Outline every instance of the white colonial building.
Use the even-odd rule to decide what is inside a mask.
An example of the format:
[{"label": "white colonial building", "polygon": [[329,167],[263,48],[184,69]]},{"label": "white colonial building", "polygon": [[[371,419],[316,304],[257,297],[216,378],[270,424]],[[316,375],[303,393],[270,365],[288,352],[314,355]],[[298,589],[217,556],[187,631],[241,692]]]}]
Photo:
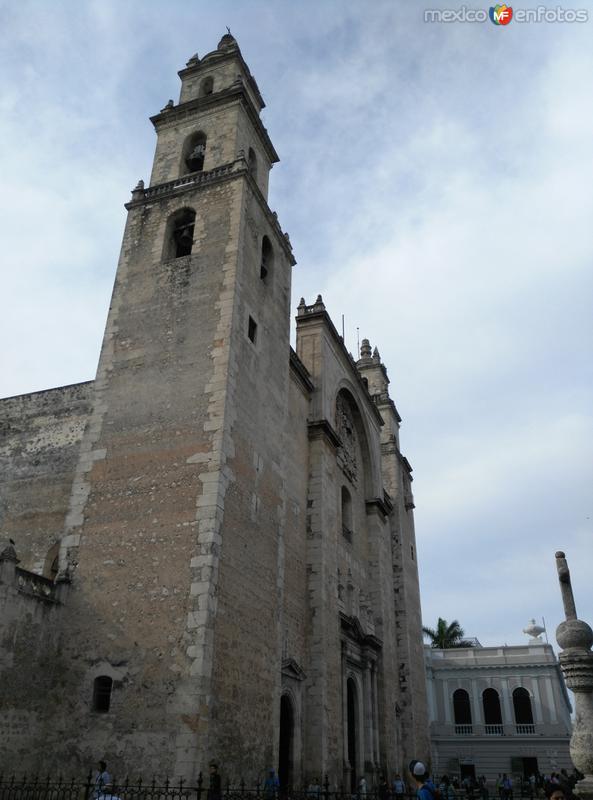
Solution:
[{"label": "white colonial building", "polygon": [[538,628],[533,624],[524,631],[533,636],[526,646],[483,647],[478,643],[473,647],[449,649],[433,649],[426,646],[426,671],[431,732],[432,768],[435,775],[485,776],[489,782],[495,781],[499,773],[508,773],[518,778],[538,772],[546,774],[563,768],[573,770],[569,752],[569,741],[571,730],[571,705],[557,659],[551,647],[536,635],[544,629]]}]

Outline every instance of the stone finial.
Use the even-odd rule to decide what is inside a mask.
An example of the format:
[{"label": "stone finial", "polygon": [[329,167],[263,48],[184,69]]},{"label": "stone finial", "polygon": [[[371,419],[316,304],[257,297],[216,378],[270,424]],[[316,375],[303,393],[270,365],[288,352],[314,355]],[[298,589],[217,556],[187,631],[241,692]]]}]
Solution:
[{"label": "stone finial", "polygon": [[361,358],[371,357],[371,348],[369,339],[364,338],[361,343],[360,354]]},{"label": "stone finial", "polygon": [[531,619],[528,625],[524,628],[522,632],[531,637],[531,639],[541,643],[540,634],[544,632],[545,628],[536,624],[535,619]]},{"label": "stone finial", "polygon": [[315,303],[313,307],[315,311],[318,311],[325,310],[325,306],[323,302],[321,294],[319,294],[316,299]]},{"label": "stone finial", "polygon": [[570,574],[564,552],[558,551],[556,555],[556,562],[566,620],[559,625],[556,631],[556,639],[562,650],[559,655],[559,660],[568,688],[574,692],[575,702],[575,716],[573,730],[570,742],[570,754],[575,767],[584,774],[585,778],[576,785],[575,794],[587,800],[593,800],[593,653],[591,649],[593,642],[593,631],[587,623],[578,619],[570,578]]},{"label": "stone finial", "polygon": [[186,64],[187,67],[198,65],[200,62],[199,56],[197,52],[196,51],[189,59]]},{"label": "stone finial", "polygon": [[175,104],[174,103],[173,99],[169,99],[166,104],[161,110],[161,113],[167,112],[173,109]]},{"label": "stone finial", "polygon": [[380,362],[380,355],[377,347],[376,345],[373,351],[373,360],[376,362]]},{"label": "stone finial", "polygon": [[223,35],[217,46],[217,49],[220,50],[226,49],[238,45],[235,39],[232,35],[229,28],[227,26],[227,33]]},{"label": "stone finial", "polygon": [[136,200],[140,199],[144,197],[144,188],[145,190],[144,182],[141,178],[137,184],[132,191],[132,200]]},{"label": "stone finial", "polygon": [[16,553],[15,544],[13,540],[9,539],[7,544],[4,545],[0,551],[0,561],[8,561],[16,563],[14,564],[20,563]]},{"label": "stone finial", "polygon": [[558,574],[566,620],[577,619],[576,608],[573,595],[570,577],[570,573],[565,556],[564,552],[558,551],[555,555],[556,559],[556,563]]}]

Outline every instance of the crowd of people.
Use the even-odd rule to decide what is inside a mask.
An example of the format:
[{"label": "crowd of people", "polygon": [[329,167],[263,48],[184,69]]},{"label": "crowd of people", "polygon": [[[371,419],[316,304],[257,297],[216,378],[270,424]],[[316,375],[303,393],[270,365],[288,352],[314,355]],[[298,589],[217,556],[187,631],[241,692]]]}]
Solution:
[{"label": "crowd of people", "polygon": [[[455,776],[442,775],[439,779],[433,779],[424,763],[414,759],[408,766],[409,778],[408,784],[398,772],[390,783],[382,773],[376,786],[370,788],[364,776],[359,780],[356,793],[358,800],[368,800],[367,795],[371,795],[379,800],[403,800],[415,795],[418,800],[496,800],[516,800],[520,798],[558,800],[576,800],[573,790],[576,784],[583,776],[575,770],[570,776],[565,769],[546,775],[535,773],[514,783],[513,778],[505,773],[499,774],[494,786],[489,787],[485,776],[478,777],[466,776],[460,779]],[[99,761],[92,800],[121,800],[115,795],[111,776],[104,761]],[[209,777],[205,800],[222,800],[221,778],[215,760],[209,763]],[[277,800],[283,793],[275,770],[270,769],[262,787],[263,800]],[[324,794],[320,781],[315,777],[309,784],[306,790],[307,800],[322,800]]]}]

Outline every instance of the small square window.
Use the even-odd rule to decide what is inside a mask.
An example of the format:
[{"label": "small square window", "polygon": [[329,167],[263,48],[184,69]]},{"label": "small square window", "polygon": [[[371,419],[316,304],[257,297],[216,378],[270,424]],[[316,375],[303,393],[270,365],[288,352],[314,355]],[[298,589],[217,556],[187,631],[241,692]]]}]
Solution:
[{"label": "small square window", "polygon": [[253,318],[249,315],[248,332],[248,337],[251,342],[255,344],[256,340],[257,332],[257,324]]}]

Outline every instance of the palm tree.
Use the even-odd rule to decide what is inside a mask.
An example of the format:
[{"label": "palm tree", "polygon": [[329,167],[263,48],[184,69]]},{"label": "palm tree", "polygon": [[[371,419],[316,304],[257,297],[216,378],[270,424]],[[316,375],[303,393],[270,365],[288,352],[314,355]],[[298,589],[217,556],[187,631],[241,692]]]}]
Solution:
[{"label": "palm tree", "polygon": [[436,629],[425,627],[422,628],[424,635],[429,638],[431,647],[437,649],[445,649],[471,646],[471,643],[464,640],[464,631],[460,626],[459,622],[455,620],[449,624],[443,619],[439,617],[437,623]]}]

